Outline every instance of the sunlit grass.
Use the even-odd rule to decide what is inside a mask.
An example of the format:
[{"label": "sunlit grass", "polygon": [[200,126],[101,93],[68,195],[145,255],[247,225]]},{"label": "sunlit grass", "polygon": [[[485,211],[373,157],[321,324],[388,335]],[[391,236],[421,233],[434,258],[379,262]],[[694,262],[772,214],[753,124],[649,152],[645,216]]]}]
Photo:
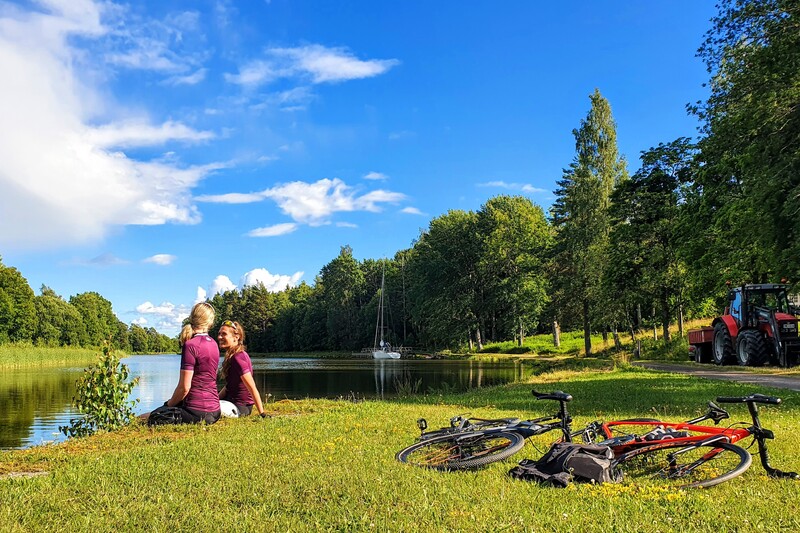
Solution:
[{"label": "sunlit grass", "polygon": [[[755,392],[752,386],[655,373],[638,369],[577,372],[563,368],[555,372],[538,373],[529,383],[475,390],[462,394],[437,394],[388,402],[311,400],[271,403],[266,406],[274,418],[226,420],[209,427],[133,427],[117,433],[0,455],[0,472],[45,471],[49,474],[32,478],[0,479],[0,530],[92,530],[205,531],[235,529],[245,531],[573,531],[589,525],[607,531],[649,531],[800,530],[800,517],[791,511],[800,496],[800,482],[768,480],[757,463],[741,477],[711,489],[686,492],[665,489],[654,484],[575,485],[564,491],[510,479],[506,474],[513,460],[477,472],[443,473],[396,463],[394,454],[417,438],[416,419],[425,416],[432,428],[446,424],[451,415],[468,412],[475,416],[539,416],[556,410],[552,403],[533,400],[530,388],[566,390],[576,398],[570,405],[577,426],[598,418],[655,416],[683,419],[702,413],[706,401],[717,396]],[[784,391],[782,407],[765,409],[761,420],[777,434],[770,448],[776,467],[800,470],[800,457],[796,455],[793,433],[800,424],[800,394]],[[538,451],[530,444],[514,458],[537,457],[548,445],[550,436],[537,438]],[[732,420],[748,419],[744,406],[731,406]]]},{"label": "sunlit grass", "polygon": [[29,344],[2,344],[0,348],[0,368],[11,368],[31,366],[51,367],[62,366],[82,366],[94,362],[100,354],[100,350],[91,348],[55,347],[42,347]]}]

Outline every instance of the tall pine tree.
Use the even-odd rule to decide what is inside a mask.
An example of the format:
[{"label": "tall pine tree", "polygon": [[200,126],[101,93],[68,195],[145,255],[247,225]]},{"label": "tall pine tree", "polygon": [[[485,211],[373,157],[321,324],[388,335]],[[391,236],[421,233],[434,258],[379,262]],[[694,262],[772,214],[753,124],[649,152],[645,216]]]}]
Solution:
[{"label": "tall pine tree", "polygon": [[554,304],[557,320],[570,324],[572,316],[581,316],[584,333],[586,355],[591,355],[591,321],[600,292],[600,285],[608,249],[610,195],[617,183],[627,178],[625,159],[619,156],[616,139],[616,127],[608,101],[596,89],[590,97],[591,109],[578,128],[572,131],[576,142],[576,153],[570,167],[565,170],[555,193],[557,198],[551,212],[557,233],[553,267]]}]

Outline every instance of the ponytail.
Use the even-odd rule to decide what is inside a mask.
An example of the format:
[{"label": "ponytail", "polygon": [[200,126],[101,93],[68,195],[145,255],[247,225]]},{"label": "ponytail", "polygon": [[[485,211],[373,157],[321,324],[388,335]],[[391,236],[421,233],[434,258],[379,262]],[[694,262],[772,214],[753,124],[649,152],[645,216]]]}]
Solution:
[{"label": "ponytail", "polygon": [[193,334],[193,329],[190,323],[183,326],[180,335],[179,342],[182,347],[188,340],[192,338]]}]

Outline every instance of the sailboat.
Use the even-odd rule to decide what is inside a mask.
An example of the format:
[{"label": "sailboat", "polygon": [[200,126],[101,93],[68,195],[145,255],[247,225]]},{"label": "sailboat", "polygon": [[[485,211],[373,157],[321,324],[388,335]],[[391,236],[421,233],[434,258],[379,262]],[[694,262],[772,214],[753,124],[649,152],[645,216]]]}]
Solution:
[{"label": "sailboat", "polygon": [[372,353],[374,359],[400,359],[401,356],[399,352],[393,351],[391,346],[384,338],[385,327],[384,326],[384,316],[385,312],[384,307],[385,279],[385,265],[383,266],[382,278],[377,315],[376,330]]}]

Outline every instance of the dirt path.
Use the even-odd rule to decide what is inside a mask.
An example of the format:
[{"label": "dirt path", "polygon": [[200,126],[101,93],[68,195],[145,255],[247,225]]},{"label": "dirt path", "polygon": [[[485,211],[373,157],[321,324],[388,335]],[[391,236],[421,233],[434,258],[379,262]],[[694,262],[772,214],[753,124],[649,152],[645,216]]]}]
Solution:
[{"label": "dirt path", "polygon": [[752,373],[744,371],[726,370],[724,368],[711,366],[705,367],[700,367],[670,363],[652,362],[637,362],[631,364],[654,370],[676,373],[689,374],[709,379],[725,380],[762,386],[800,391],[800,377],[774,374]]}]

